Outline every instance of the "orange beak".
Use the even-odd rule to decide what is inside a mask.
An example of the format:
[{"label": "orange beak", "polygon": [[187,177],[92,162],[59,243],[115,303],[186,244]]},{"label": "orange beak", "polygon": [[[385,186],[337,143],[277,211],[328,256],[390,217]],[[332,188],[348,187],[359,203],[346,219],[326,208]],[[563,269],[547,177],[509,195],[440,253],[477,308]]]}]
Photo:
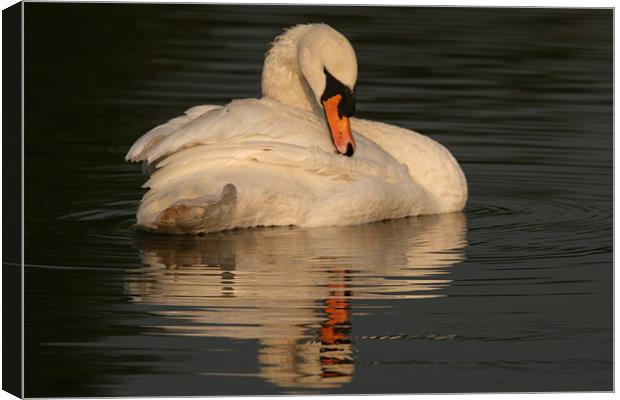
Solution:
[{"label": "orange beak", "polygon": [[340,95],[335,95],[322,102],[328,124],[331,134],[333,143],[338,153],[344,154],[349,157],[353,155],[356,149],[356,144],[352,134],[348,117],[340,115],[338,109],[343,96]]}]

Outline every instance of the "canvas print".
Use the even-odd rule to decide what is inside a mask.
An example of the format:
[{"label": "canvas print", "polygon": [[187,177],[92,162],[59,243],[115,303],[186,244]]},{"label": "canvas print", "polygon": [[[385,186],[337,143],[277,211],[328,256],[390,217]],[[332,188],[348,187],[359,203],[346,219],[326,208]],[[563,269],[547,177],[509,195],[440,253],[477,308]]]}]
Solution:
[{"label": "canvas print", "polygon": [[613,391],[613,159],[613,13],[612,9],[293,5],[251,5],[28,2],[24,4],[24,221],[24,352],[23,389],[27,397],[80,397]]}]

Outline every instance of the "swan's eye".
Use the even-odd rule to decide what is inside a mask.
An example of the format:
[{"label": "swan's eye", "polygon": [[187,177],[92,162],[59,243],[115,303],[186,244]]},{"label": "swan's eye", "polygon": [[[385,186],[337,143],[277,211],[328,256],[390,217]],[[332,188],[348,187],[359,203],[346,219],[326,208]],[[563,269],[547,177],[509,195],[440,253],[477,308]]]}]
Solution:
[{"label": "swan's eye", "polygon": [[354,91],[343,84],[337,79],[330,74],[328,70],[324,67],[324,71],[326,78],[326,83],[325,90],[321,98],[323,102],[336,95],[339,95],[343,98],[338,107],[338,112],[340,117],[344,116],[351,117],[355,111],[355,95]]}]

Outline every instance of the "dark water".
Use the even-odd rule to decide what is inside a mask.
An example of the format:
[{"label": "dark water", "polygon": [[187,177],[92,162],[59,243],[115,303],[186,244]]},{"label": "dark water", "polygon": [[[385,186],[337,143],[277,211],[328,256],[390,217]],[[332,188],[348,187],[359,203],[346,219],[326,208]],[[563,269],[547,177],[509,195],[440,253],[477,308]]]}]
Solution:
[{"label": "dark water", "polygon": [[[612,390],[612,10],[303,7],[27,4],[26,9],[25,268],[25,387],[27,396],[203,395],[226,394]],[[465,212],[338,228],[269,228],[226,232],[199,238],[137,235],[131,228],[142,191],[140,167],[122,161],[130,145],[145,131],[196,104],[223,104],[234,98],[259,97],[262,59],[268,43],[284,26],[311,21],[326,21],[349,37],[359,55],[358,116],[397,124],[423,132],[447,146],[460,162],[468,178],[471,196]]]}]

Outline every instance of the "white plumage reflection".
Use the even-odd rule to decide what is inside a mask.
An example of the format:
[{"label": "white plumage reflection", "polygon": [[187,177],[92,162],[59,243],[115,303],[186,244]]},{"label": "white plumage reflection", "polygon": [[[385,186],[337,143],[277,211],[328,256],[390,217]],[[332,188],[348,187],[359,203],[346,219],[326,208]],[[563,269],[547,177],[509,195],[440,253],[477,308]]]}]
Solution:
[{"label": "white plumage reflection", "polygon": [[144,264],[126,283],[126,290],[137,303],[166,306],[157,313],[168,318],[168,322],[160,327],[165,334],[186,336],[219,337],[259,341],[257,376],[277,386],[289,388],[327,388],[339,386],[349,381],[355,372],[351,319],[352,313],[369,311],[364,309],[354,310],[351,300],[376,299],[413,299],[443,296],[443,289],[450,284],[450,268],[464,259],[466,224],[462,212],[354,226],[303,229],[286,227],[229,231],[202,236],[137,235],[135,242]]}]

